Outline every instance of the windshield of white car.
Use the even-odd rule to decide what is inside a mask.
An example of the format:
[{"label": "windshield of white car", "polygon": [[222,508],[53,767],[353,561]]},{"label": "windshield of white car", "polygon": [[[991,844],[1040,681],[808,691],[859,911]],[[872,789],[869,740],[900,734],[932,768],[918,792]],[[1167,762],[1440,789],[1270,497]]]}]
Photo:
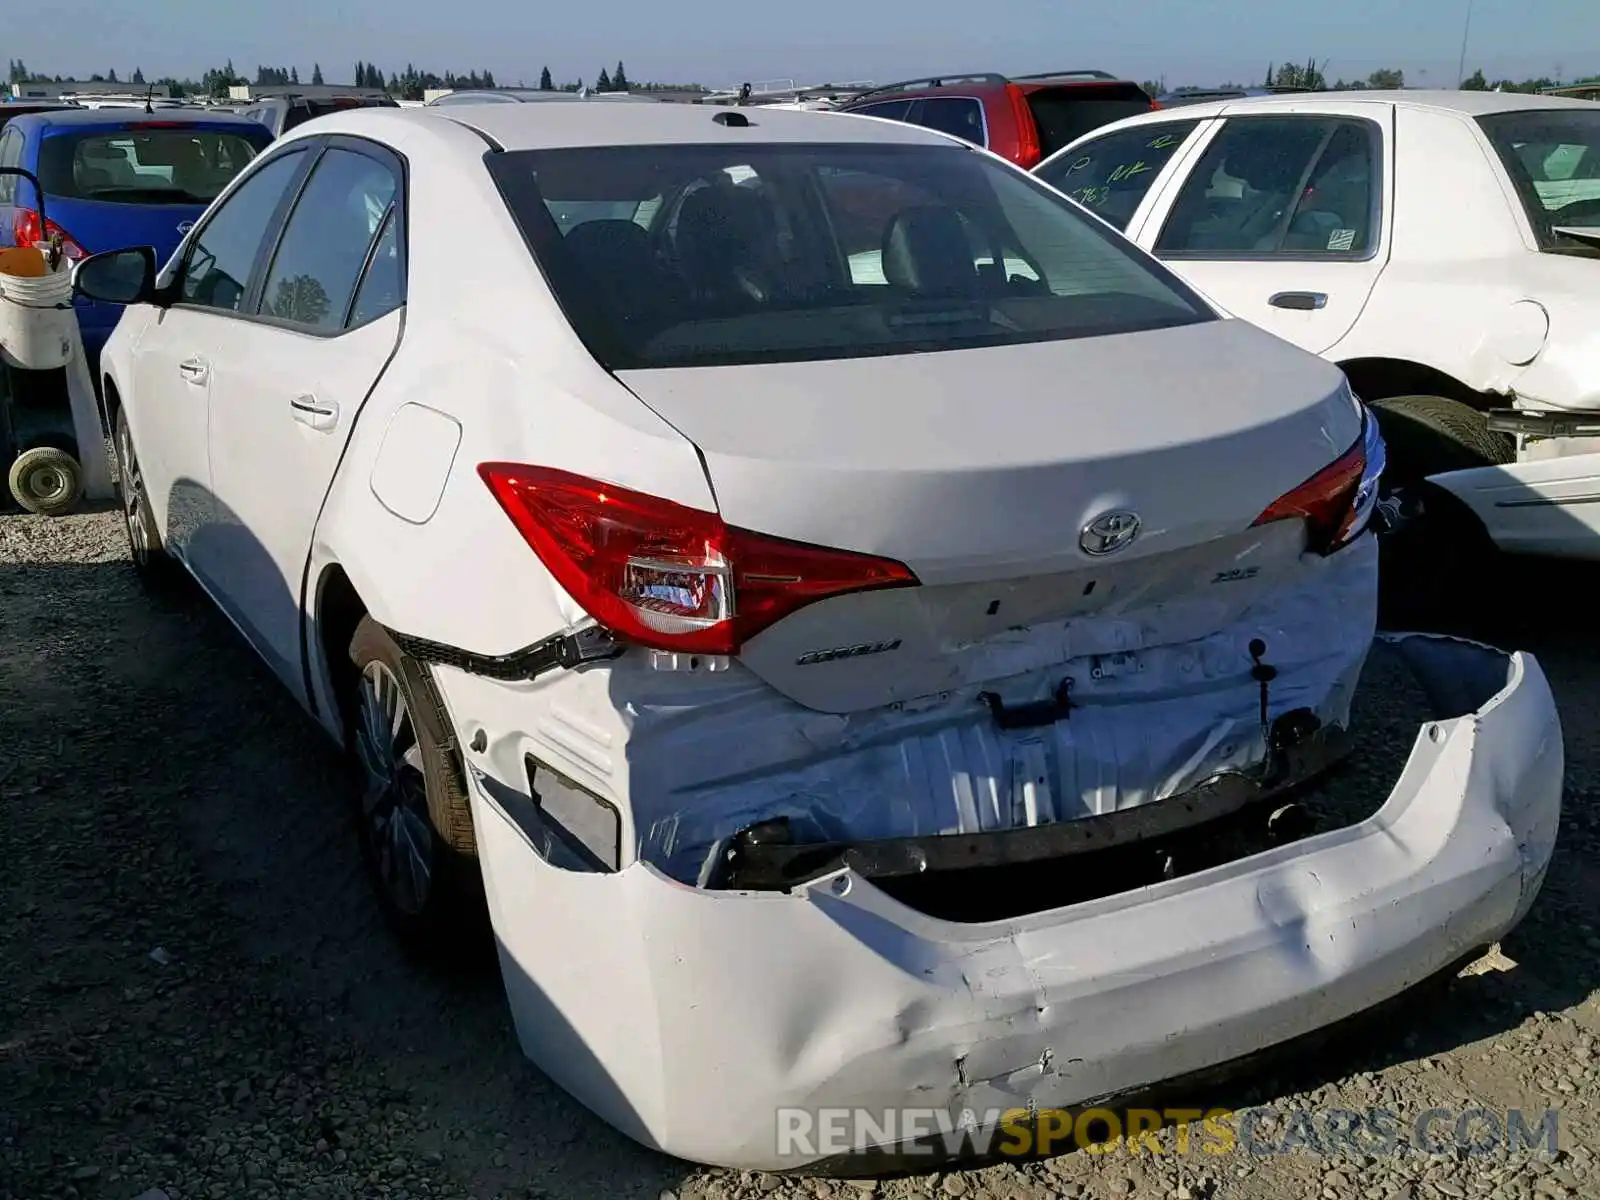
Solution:
[{"label": "windshield of white car", "polygon": [[234,130],[147,127],[105,132],[53,133],[43,139],[39,153],[39,178],[47,196],[136,205],[205,205],[215,198],[262,147],[262,143]]},{"label": "windshield of white car", "polygon": [[1515,185],[1541,244],[1547,249],[1583,248],[1582,240],[1561,234],[1560,229],[1600,229],[1600,104],[1592,110],[1556,109],[1511,112],[1482,117],[1480,122]]},{"label": "windshield of white car", "polygon": [[985,155],[962,147],[895,144],[745,144],[624,146],[501,153],[486,160],[555,296],[585,344],[610,369],[744,364],[913,353],[1125,333],[1216,320],[1213,311],[1183,283],[1053,191]]}]

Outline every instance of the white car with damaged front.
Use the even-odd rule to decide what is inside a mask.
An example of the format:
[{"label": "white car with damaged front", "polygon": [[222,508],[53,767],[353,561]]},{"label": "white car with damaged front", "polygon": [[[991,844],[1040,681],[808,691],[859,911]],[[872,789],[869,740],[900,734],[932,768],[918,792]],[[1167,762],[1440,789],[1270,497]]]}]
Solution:
[{"label": "white car with damaged front", "polygon": [[[744,1167],[798,1167],[832,1151],[779,1141],[780,1108],[1054,1108],[1127,1090],[1286,1040],[1389,997],[1513,927],[1536,895],[1560,814],[1561,736],[1547,684],[1530,657],[1417,636],[1400,642],[1445,708],[1366,820],[1272,847],[1266,811],[1348,751],[1351,699],[1375,632],[1376,554],[1368,531],[1383,445],[1336,368],[1210,308],[1172,275],[1055,193],[992,156],[914,126],[795,112],[713,113],[692,106],[466,105],[339,114],[294,130],[248,167],[158,275],[147,252],[103,254],[78,267],[82,292],[131,304],[105,352],[104,391],[135,566],[153,586],[184,566],[363,771],[359,832],[379,900],[399,933],[421,945],[459,941],[485,897],[525,1053],[589,1107],[640,1141],[688,1158]],[[1208,865],[1186,849],[1238,821],[1251,849]],[[1061,888],[1105,872],[1104,849],[1136,862],[1085,896]]]}]

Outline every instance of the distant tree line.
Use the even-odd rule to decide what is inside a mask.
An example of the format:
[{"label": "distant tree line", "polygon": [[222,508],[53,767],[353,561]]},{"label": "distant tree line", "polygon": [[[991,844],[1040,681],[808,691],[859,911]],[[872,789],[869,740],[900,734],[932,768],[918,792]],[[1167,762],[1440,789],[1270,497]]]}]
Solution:
[{"label": "distant tree line", "polygon": [[[1398,90],[1407,87],[1404,71],[1398,67],[1376,70],[1363,79],[1347,80],[1339,78],[1330,83],[1326,73],[1327,61],[1319,63],[1313,58],[1303,63],[1288,62],[1269,65],[1262,83],[1237,83],[1231,81],[1217,86],[1222,89],[1243,89],[1263,86],[1295,88],[1315,91],[1374,90]],[[1515,81],[1508,79],[1488,80],[1481,68],[1460,83],[1464,90],[1536,93],[1548,88],[1600,82],[1600,75],[1577,78],[1567,83],[1547,77]],[[1145,82],[1142,86],[1154,96],[1169,91],[1163,79]]]},{"label": "distant tree line", "polygon": [[279,86],[298,85],[300,81],[297,68],[268,67],[258,65],[256,69],[255,86]]},{"label": "distant tree line", "polygon": [[1460,84],[1464,90],[1536,93],[1548,88],[1592,84],[1600,84],[1600,74],[1575,79],[1567,83],[1546,77],[1518,82],[1507,79],[1488,81],[1482,69],[1477,69]]},{"label": "distant tree line", "polygon": [[[463,75],[450,72],[440,74],[408,64],[403,72],[392,72],[386,77],[381,69],[370,63],[357,63],[356,75],[357,86],[379,88],[400,99],[421,100],[427,91],[447,89],[491,89],[501,86],[490,71],[472,71]],[[613,72],[601,69],[591,90],[600,91],[628,91],[634,86],[628,78],[623,62],[619,60]],[[577,91],[584,86],[582,79],[557,86],[547,65],[541,69],[537,87],[542,91]],[[524,86],[519,80],[516,86]]]},{"label": "distant tree line", "polygon": [[[407,64],[405,71],[385,73],[377,64],[363,61],[355,64],[354,83],[356,87],[381,89],[398,99],[421,100],[429,90],[495,88],[503,85],[490,70],[439,73]],[[175,96],[202,96],[225,97],[233,86],[296,86],[302,82],[297,67],[256,65],[253,79],[238,71],[230,59],[223,67],[206,70],[199,79],[166,77],[154,81]],[[612,70],[600,69],[590,86],[592,91],[626,91],[640,87],[701,87],[697,84],[641,84],[629,78],[624,64],[620,59]],[[21,59],[8,60],[7,75],[9,83],[46,82],[67,82],[60,74],[53,77],[32,71]],[[548,66],[541,68],[536,87],[549,91],[576,91],[584,87],[584,79],[556,84]],[[122,81],[115,70],[90,76],[90,81],[117,83]],[[313,86],[325,86],[321,64],[314,64],[309,82]],[[142,70],[136,68],[126,82],[133,86],[147,85]],[[520,79],[514,86],[524,86]]]},{"label": "distant tree line", "polygon": [[1332,90],[1338,91],[1355,90],[1396,90],[1405,88],[1404,70],[1397,68],[1384,68],[1373,72],[1365,78],[1347,81],[1341,77],[1330,84],[1326,75],[1326,61],[1319,64],[1315,59],[1309,59],[1304,63],[1287,63],[1268,66],[1264,86],[1302,89],[1315,91]]},{"label": "distant tree line", "polygon": [[[355,63],[354,83],[357,87],[382,89],[398,99],[421,100],[429,90],[493,88],[501,85],[490,70],[440,73],[407,65],[403,72],[385,72],[372,62]],[[1303,63],[1287,62],[1268,65],[1264,85],[1312,90],[1393,90],[1407,86],[1402,68],[1381,68],[1363,79],[1327,81],[1326,64],[1310,57]],[[224,67],[207,70],[199,79],[165,77],[154,81],[175,96],[195,95],[226,96],[231,86],[295,86],[301,82],[297,67],[257,65],[253,81],[238,71],[230,59]],[[1534,93],[1566,83],[1547,77],[1517,81],[1505,78],[1491,81],[1480,67],[1460,84],[1466,90]],[[640,88],[678,87],[701,88],[698,84],[640,83],[629,78],[622,60],[612,70],[600,69],[591,86],[592,91],[624,91]],[[61,75],[50,76],[34,72],[20,59],[8,60],[7,76],[9,83],[66,82]],[[542,90],[577,91],[584,86],[583,78],[557,85],[548,66],[542,67],[536,86]],[[1153,96],[1183,88],[1168,89],[1165,76],[1141,84]],[[90,75],[92,82],[124,82],[115,70]],[[133,88],[147,85],[143,71],[137,67],[125,81]],[[310,85],[325,86],[321,64],[313,64]],[[1600,74],[1569,80],[1570,86],[1600,82]],[[1217,86],[1225,89],[1263,86],[1229,82]]]}]

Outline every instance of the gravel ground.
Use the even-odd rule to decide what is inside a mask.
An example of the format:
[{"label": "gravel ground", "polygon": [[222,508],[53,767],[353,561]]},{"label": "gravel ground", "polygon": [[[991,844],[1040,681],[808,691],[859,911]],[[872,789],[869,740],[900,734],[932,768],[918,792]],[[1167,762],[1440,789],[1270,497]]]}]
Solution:
[{"label": "gravel ground", "polygon": [[[1561,1109],[1559,1152],[1427,1155],[1304,1149],[1282,1154],[1076,1153],[1037,1163],[882,1181],[782,1179],[701,1170],[646,1152],[599,1124],[519,1057],[492,963],[477,973],[437,978],[396,954],[368,898],[338,789],[339,768],[297,710],[219,616],[200,603],[152,606],[133,582],[116,516],[104,511],[54,520],[0,515],[0,793],[5,821],[0,896],[0,1200],[64,1197],[189,1200],[255,1197],[660,1197],[694,1200],[885,1197],[1342,1198],[1599,1195],[1600,874],[1594,805],[1600,785],[1600,649],[1576,604],[1569,622],[1546,610],[1503,623],[1498,639],[1537,651],[1562,702],[1568,758],[1567,809],[1557,858],[1536,910],[1496,956],[1360,1033],[1197,1098],[1292,1125],[1297,1110],[1391,1108],[1407,1126],[1430,1108]],[[1379,752],[1354,778],[1374,784],[1403,757],[1415,727],[1403,689],[1384,686],[1362,701],[1361,717]],[[1596,595],[1593,576],[1559,573],[1539,585]]]}]

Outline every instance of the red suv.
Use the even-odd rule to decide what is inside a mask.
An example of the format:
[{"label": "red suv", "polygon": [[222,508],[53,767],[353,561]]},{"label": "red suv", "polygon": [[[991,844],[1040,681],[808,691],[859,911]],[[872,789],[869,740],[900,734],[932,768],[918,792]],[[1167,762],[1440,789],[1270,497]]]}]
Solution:
[{"label": "red suv", "polygon": [[1139,84],[1096,70],[1076,70],[1010,77],[992,73],[950,75],[906,81],[871,89],[852,98],[840,111],[905,121],[948,133],[987,148],[1026,169],[1083,134],[1107,123],[1160,107]]}]

